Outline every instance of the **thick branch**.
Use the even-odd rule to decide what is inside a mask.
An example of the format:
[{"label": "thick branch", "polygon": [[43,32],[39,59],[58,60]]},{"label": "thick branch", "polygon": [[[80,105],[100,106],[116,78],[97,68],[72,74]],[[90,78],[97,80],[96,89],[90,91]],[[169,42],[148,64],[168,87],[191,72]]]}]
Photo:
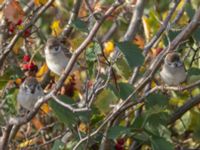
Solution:
[{"label": "thick branch", "polygon": [[137,32],[139,24],[141,21],[141,16],[142,18],[144,8],[145,0],[137,0],[137,1],[134,11],[133,9],[133,13],[132,18],[126,33],[125,32],[124,39],[122,40],[126,41],[128,41],[132,40]]},{"label": "thick branch", "polygon": [[191,98],[185,101],[187,102],[182,106],[180,107],[176,110],[175,111],[171,116],[170,120],[169,120],[168,124],[172,124],[176,122],[175,121],[181,118],[184,114],[186,112],[195,106],[200,103],[200,95],[198,95],[196,96]]},{"label": "thick branch", "polygon": [[67,38],[70,34],[73,28],[71,25],[73,21],[77,18],[79,11],[80,8],[82,3],[82,0],[75,0],[74,3],[74,5],[72,6],[74,6],[71,13],[70,17],[66,26],[63,31],[61,36],[63,37],[61,38]]}]

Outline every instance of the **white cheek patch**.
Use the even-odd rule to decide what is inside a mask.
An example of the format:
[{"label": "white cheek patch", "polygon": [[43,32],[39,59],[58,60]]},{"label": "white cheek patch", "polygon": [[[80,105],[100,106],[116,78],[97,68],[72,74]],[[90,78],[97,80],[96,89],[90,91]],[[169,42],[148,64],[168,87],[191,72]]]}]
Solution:
[{"label": "white cheek patch", "polygon": [[45,49],[44,49],[46,54],[49,53],[49,49],[46,45]]}]

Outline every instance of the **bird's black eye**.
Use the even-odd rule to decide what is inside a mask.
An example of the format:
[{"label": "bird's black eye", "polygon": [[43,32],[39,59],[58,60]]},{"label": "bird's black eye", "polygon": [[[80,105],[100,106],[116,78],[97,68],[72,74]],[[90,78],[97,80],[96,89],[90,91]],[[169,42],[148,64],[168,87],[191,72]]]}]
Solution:
[{"label": "bird's black eye", "polygon": [[57,46],[53,48],[55,49],[53,50],[58,51],[59,49],[59,47]]},{"label": "bird's black eye", "polygon": [[38,85],[37,88],[39,91],[41,89],[40,85]]}]

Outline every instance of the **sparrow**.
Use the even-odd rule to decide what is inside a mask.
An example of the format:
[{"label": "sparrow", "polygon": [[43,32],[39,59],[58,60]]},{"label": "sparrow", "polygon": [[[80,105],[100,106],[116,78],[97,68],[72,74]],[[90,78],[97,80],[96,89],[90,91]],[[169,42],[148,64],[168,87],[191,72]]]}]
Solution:
[{"label": "sparrow", "polygon": [[171,52],[166,55],[164,60],[164,64],[160,73],[161,78],[165,83],[166,84],[170,86],[176,86],[185,81],[187,77],[187,75],[184,64],[183,63],[180,58],[179,54],[175,52]]},{"label": "sparrow", "polygon": [[55,38],[49,38],[47,41],[47,42],[44,49],[45,53],[45,57],[48,68],[54,73],[58,75],[62,75],[61,74],[64,70],[68,63],[70,58],[72,55],[71,53],[64,44],[61,43],[59,39]]},{"label": "sparrow", "polygon": [[38,81],[37,82],[36,78],[32,77],[27,77],[23,83],[21,85],[19,89],[18,95],[17,96],[17,100],[20,105],[27,110],[31,111],[33,108],[38,99],[44,95],[43,89],[42,88]]}]

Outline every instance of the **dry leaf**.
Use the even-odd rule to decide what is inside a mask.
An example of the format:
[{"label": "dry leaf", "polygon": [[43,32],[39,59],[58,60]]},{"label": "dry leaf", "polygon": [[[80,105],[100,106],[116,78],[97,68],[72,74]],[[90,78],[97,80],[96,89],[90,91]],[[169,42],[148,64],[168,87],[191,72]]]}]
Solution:
[{"label": "dry leaf", "polygon": [[14,24],[18,24],[18,22],[20,22],[24,19],[24,15],[25,15],[23,10],[21,6],[18,1],[14,0],[12,0],[7,4],[6,5],[3,10],[4,15],[6,19]]},{"label": "dry leaf", "polygon": [[80,123],[78,128],[80,132],[86,133],[88,129],[88,126],[84,123],[82,122]]}]

